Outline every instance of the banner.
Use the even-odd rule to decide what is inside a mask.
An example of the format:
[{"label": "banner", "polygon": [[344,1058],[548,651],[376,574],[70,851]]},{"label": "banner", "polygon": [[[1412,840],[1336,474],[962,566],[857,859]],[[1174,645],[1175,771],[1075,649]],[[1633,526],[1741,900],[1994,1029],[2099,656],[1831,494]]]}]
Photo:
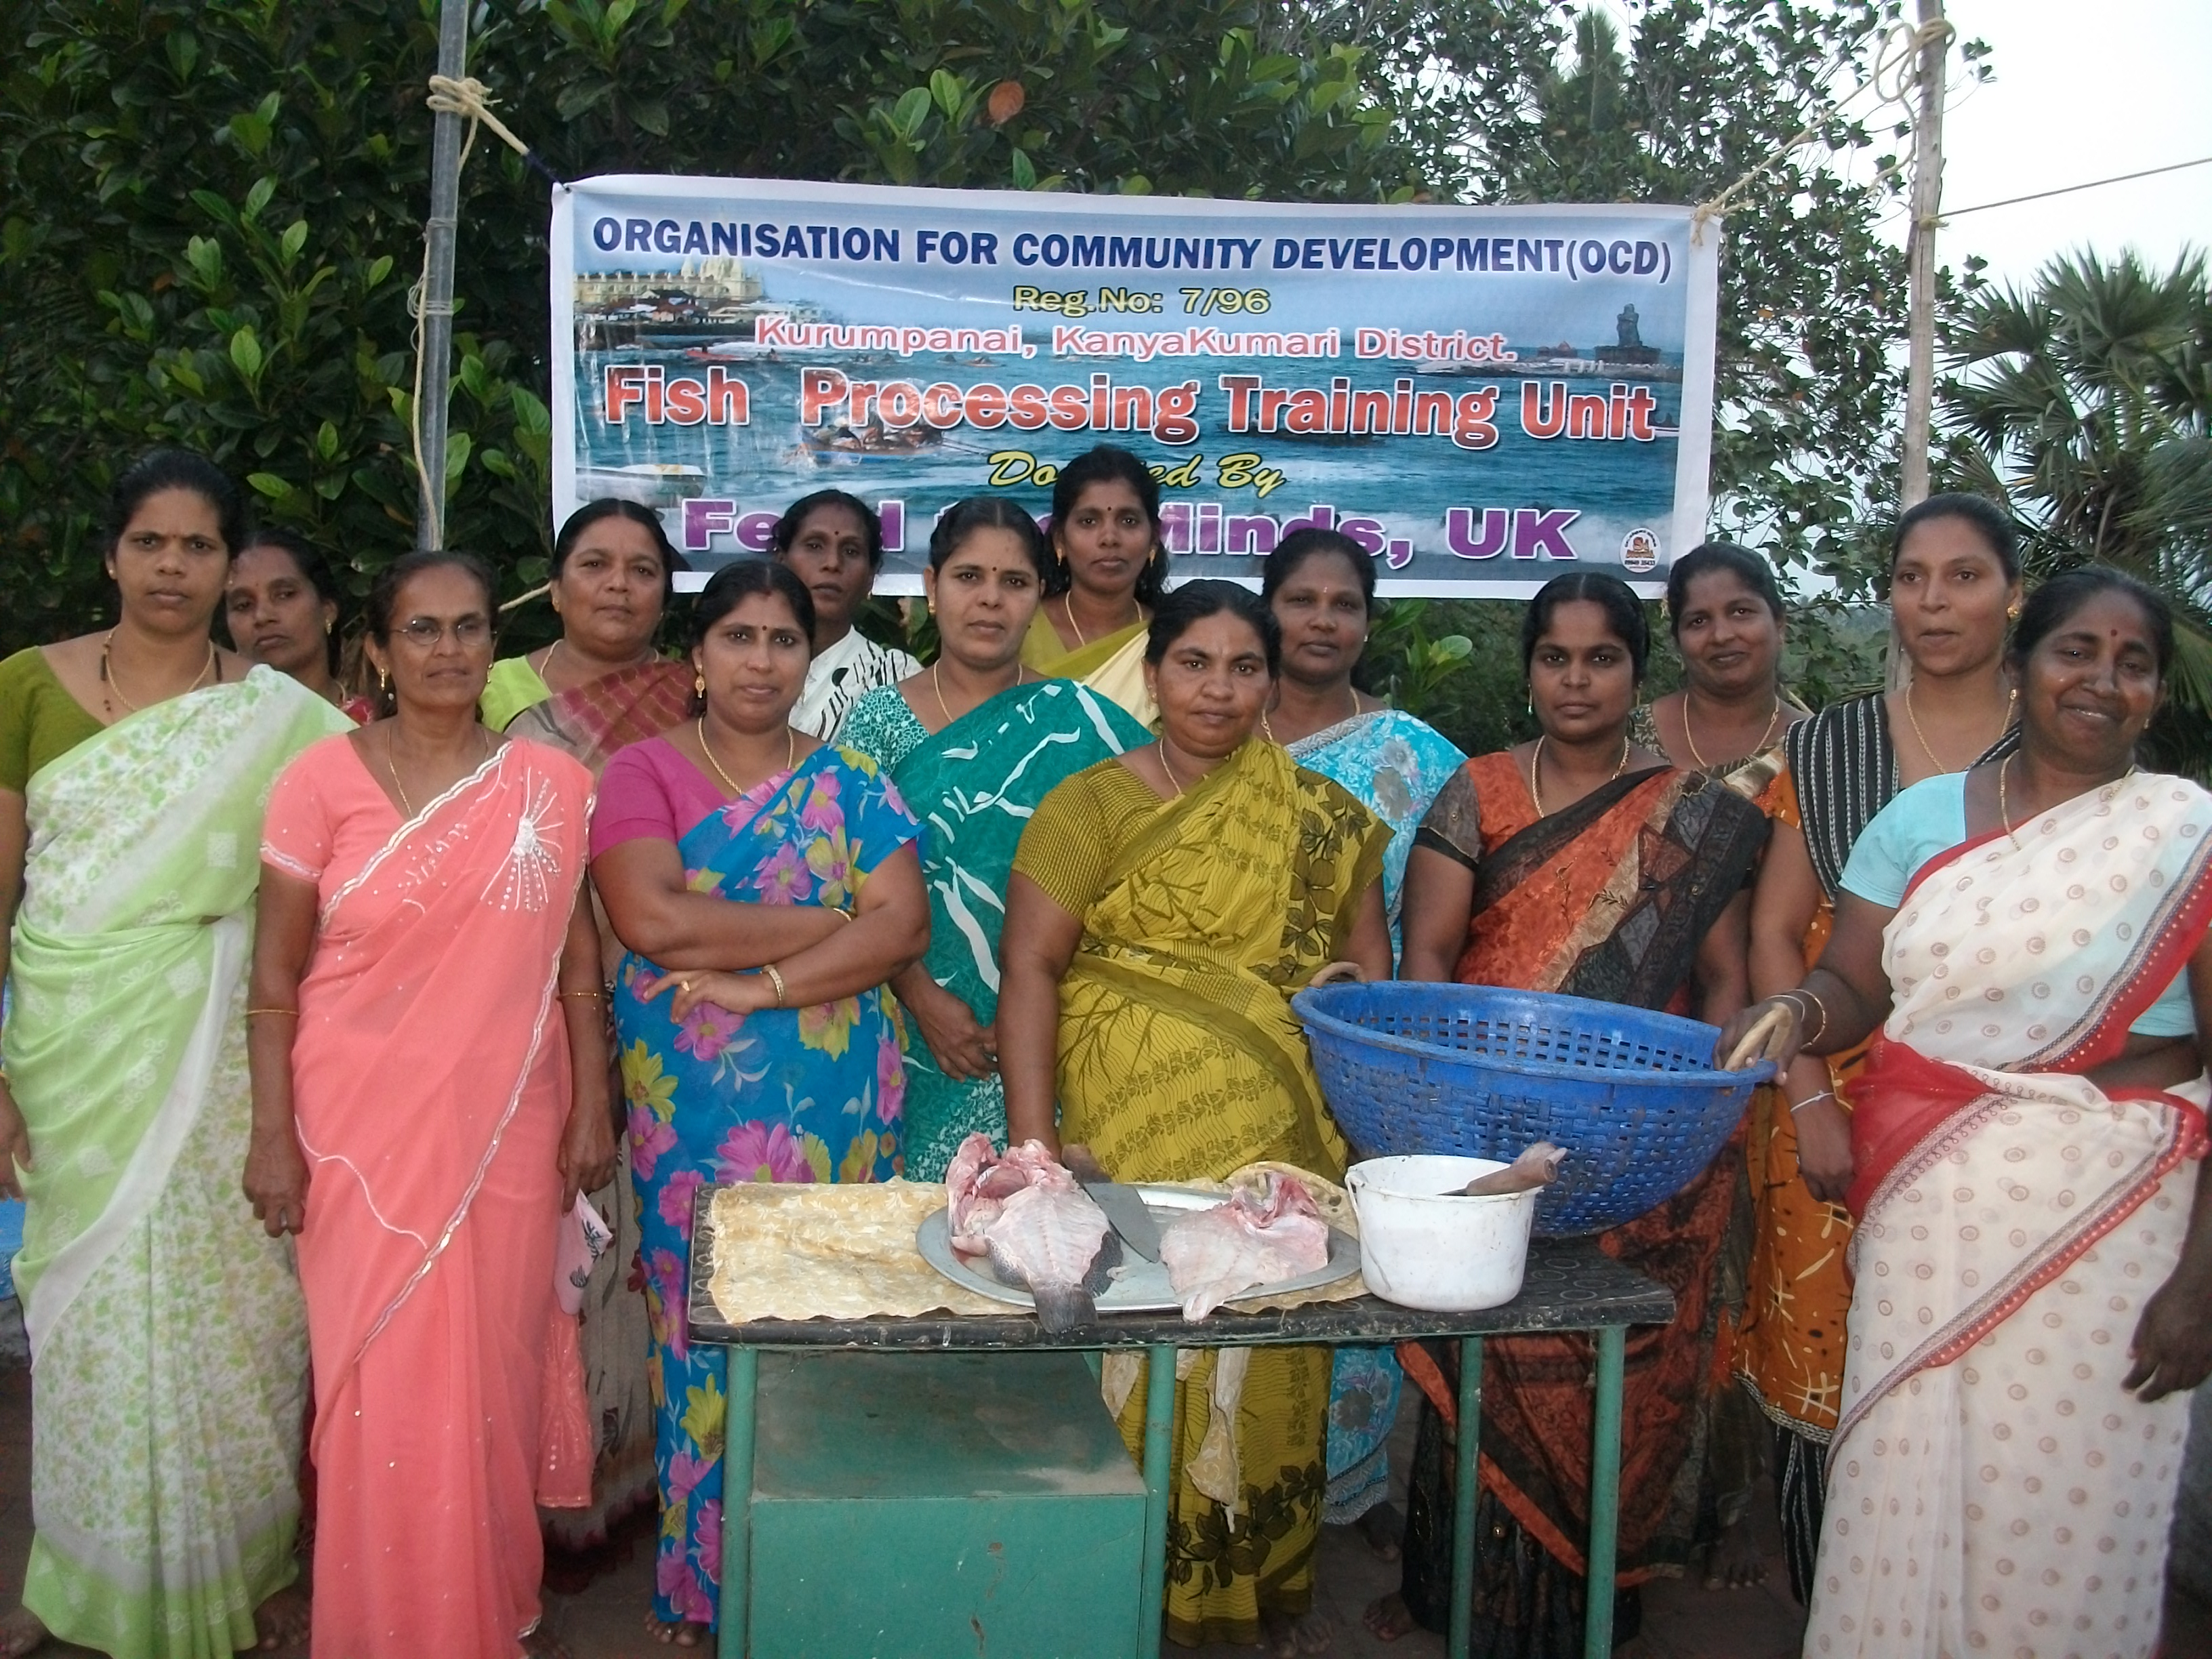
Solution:
[{"label": "banner", "polygon": [[787,181],[628,176],[591,179],[555,191],[551,233],[556,521],[587,500],[616,494],[653,506],[698,573],[766,546],[781,508],[811,490],[841,487],[879,507],[890,550],[878,592],[916,592],[935,515],[969,494],[1010,493],[1044,518],[1059,466],[1102,441],[1134,450],[1159,477],[1175,576],[1248,577],[1279,538],[1308,523],[1337,527],[1372,553],[1384,595],[1522,597],[1565,568],[1606,569],[1656,593],[1668,561],[1704,536],[1719,228],[1695,235],[1689,208],[1662,206],[1350,206],[854,186]]}]

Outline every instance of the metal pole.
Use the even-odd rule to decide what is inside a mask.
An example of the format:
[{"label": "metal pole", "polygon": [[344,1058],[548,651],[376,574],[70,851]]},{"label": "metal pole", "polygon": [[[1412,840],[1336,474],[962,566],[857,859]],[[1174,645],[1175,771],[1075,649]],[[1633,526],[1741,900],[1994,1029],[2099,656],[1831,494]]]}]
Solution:
[{"label": "metal pole", "polygon": [[1473,1591],[1479,1543],[1476,1534],[1483,1342],[1480,1336],[1462,1339],[1460,1349],[1460,1375],[1455,1438],[1450,1595],[1446,1652],[1449,1659],[1464,1659],[1471,1651]]},{"label": "metal pole", "polygon": [[[416,546],[431,549],[443,544],[453,292],[462,141],[462,118],[457,112],[441,112],[434,114],[429,215],[425,223],[426,268],[419,300],[421,359],[416,411],[423,472],[418,510]],[[437,73],[457,80],[466,75],[469,0],[441,0]]]},{"label": "metal pole", "polygon": [[1176,1348],[1156,1343],[1147,1349],[1146,1393],[1142,1473],[1146,1495],[1145,1534],[1139,1590],[1137,1644],[1138,1659],[1159,1659],[1165,1586],[1169,1512],[1171,1503],[1172,1437],[1176,1392]]},{"label": "metal pole", "polygon": [[1613,1626],[1616,1589],[1626,1328],[1612,1325],[1597,1332],[1594,1423],[1586,1587],[1585,1659],[1608,1659],[1613,1650]]},{"label": "metal pole", "polygon": [[1908,240],[1909,285],[1908,383],[1899,507],[1911,508],[1929,495],[1929,454],[1933,389],[1935,244],[1942,190],[1942,121],[1949,31],[1944,19],[1942,0],[1917,0],[1921,36],[1917,70],[1918,107],[1915,122],[1915,152],[1911,228]]}]

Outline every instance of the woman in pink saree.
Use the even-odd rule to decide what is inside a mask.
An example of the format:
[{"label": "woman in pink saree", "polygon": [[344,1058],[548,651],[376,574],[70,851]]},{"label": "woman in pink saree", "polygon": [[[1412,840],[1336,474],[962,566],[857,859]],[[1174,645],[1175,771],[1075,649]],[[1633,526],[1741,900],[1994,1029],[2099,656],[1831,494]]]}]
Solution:
[{"label": "woman in pink saree", "polygon": [[245,1186],[267,1229],[295,1231],[313,1363],[318,1507],[313,1647],[332,1659],[507,1659],[538,1649],[541,1381],[553,1310],[556,1231],[580,1189],[605,1182],[613,1152],[596,931],[580,893],[591,783],[586,769],[556,750],[489,733],[475,717],[491,653],[489,573],[461,556],[417,553],[395,562],[371,594],[370,657],[397,699],[393,717],[309,749],[278,780],[264,831],[261,922],[249,1010],[256,1120]]},{"label": "woman in pink saree", "polygon": [[2022,725],[2017,753],[1905,789],[1873,820],[1851,852],[1831,943],[1802,985],[1740,1016],[1724,1044],[1771,1014],[1784,1052],[1833,1053],[1880,1031],[1851,1091],[1855,1279],[1844,1383],[1805,1650],[1808,1655],[2098,1654],[2142,1659],[2157,1647],[2166,1545],[2191,1389],[2212,1370],[2212,1198],[2203,1164],[2212,1014],[2212,795],[2186,780],[2136,770],[2132,750],[2160,701],[2173,638],[2164,602],[2126,578],[2094,568],[2054,578],[2027,603],[2011,649]]}]

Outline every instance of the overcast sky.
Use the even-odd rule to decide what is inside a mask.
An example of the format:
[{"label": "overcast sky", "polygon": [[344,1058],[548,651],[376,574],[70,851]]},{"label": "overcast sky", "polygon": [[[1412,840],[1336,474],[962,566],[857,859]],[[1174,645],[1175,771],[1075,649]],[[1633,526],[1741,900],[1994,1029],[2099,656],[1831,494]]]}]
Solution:
[{"label": "overcast sky", "polygon": [[[2212,0],[1951,0],[1945,9],[1962,40],[1986,41],[1996,79],[1977,86],[1954,72],[1944,124],[1946,211],[2212,154]],[[1959,216],[1939,232],[1938,258],[1955,268],[1971,253],[1990,260],[1990,274],[2025,283],[2051,256],[2084,246],[2107,256],[2130,246],[2154,265],[2168,266],[2185,245],[2212,248],[2212,165],[2015,206]]]}]

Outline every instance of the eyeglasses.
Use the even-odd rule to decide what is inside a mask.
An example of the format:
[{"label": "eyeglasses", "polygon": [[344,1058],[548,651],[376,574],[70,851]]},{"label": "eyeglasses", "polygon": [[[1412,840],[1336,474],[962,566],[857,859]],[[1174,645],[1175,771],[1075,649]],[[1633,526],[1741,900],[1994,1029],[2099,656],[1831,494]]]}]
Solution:
[{"label": "eyeglasses", "polygon": [[491,632],[489,622],[479,616],[465,616],[448,625],[430,617],[416,617],[395,630],[412,646],[425,650],[433,649],[449,634],[459,647],[468,650],[487,642]]}]

